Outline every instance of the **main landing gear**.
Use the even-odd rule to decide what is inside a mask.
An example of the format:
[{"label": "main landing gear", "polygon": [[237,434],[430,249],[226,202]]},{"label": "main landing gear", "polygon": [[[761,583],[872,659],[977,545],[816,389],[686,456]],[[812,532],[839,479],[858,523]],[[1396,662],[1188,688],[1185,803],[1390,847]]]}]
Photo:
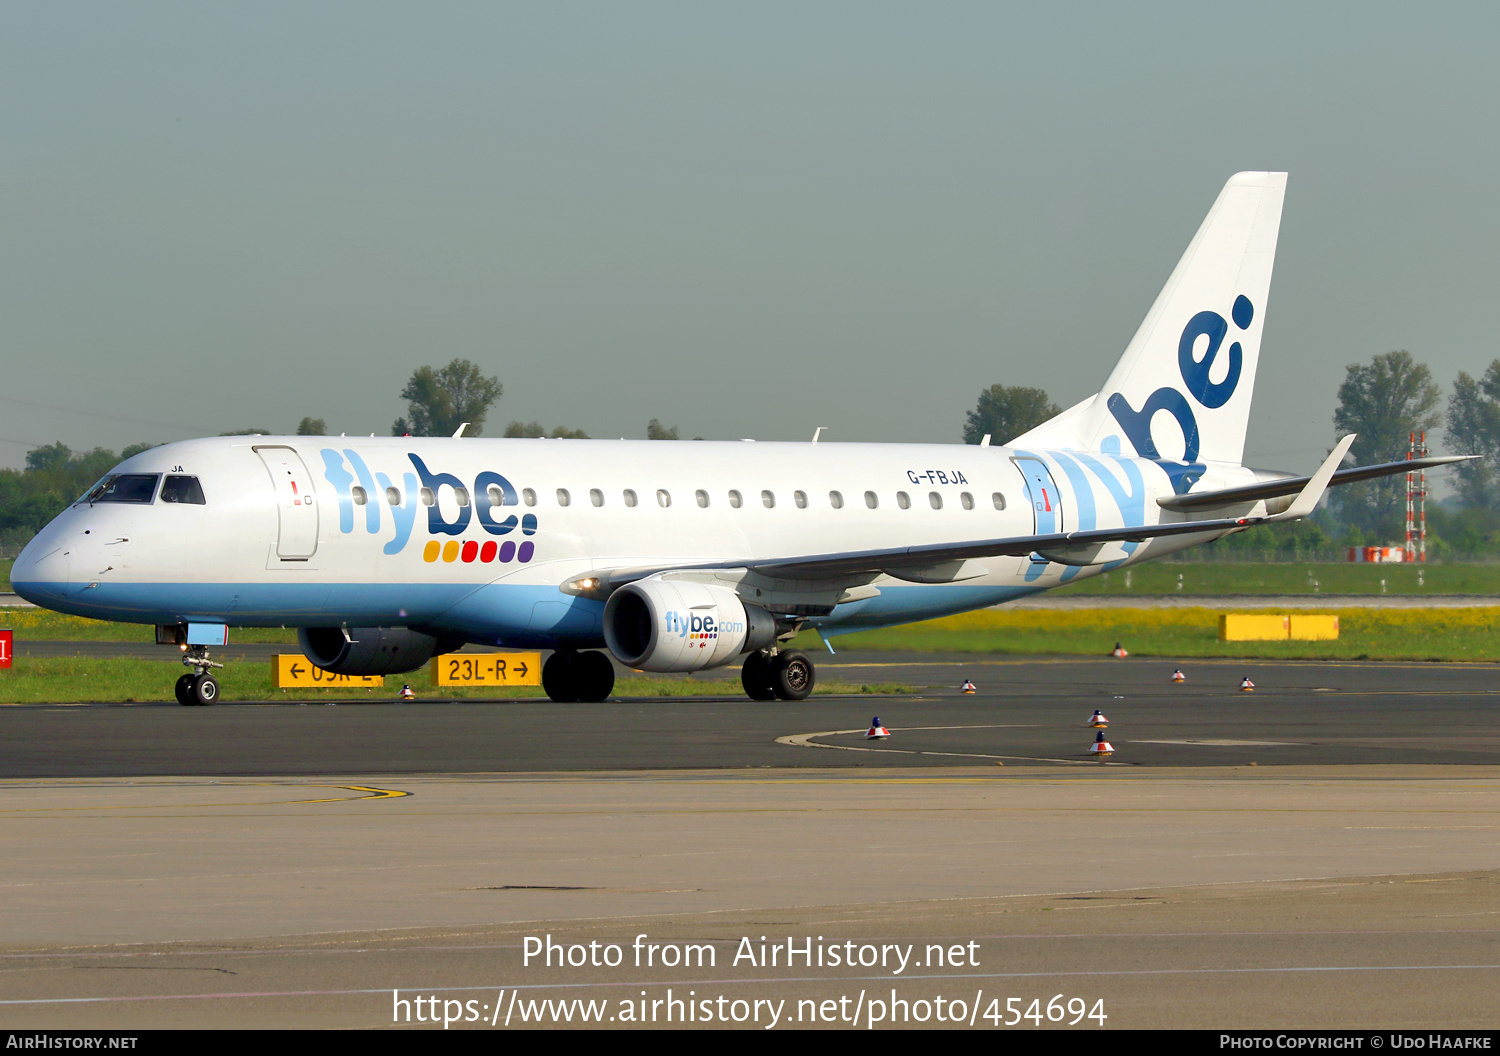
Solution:
[{"label": "main landing gear", "polygon": [[615,676],[613,664],[605,653],[597,651],[578,652],[571,650],[558,650],[547,659],[542,670],[542,685],[549,698],[556,702],[601,702],[608,698],[614,688]]},{"label": "main landing gear", "polygon": [[182,663],[190,669],[190,673],[184,674],[176,682],[175,693],[178,703],[185,706],[212,705],[219,699],[219,684],[209,670],[215,668],[222,668],[224,664],[209,660],[208,646],[187,646]]},{"label": "main landing gear", "polygon": [[804,700],[812,691],[815,684],[815,667],[805,653],[793,651],[763,650],[748,654],[742,668],[742,686],[751,699],[765,701],[775,699],[790,700]]}]

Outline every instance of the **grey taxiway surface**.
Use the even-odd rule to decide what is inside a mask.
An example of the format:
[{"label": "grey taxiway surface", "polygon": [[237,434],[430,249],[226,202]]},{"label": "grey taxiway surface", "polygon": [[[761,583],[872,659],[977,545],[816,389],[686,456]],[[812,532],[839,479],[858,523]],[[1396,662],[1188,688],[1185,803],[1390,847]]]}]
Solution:
[{"label": "grey taxiway surface", "polygon": [[[332,695],[336,705],[268,701],[185,709],[174,704],[24,706],[4,709],[0,732],[0,778],[196,775],[286,776],[361,773],[508,772],[701,768],[1016,765],[1080,765],[1095,734],[1083,725],[1095,708],[1105,711],[1118,766],[1492,764],[1500,761],[1500,670],[1491,665],[1039,659],[873,654],[818,658],[821,676],[853,684],[901,683],[915,688],[913,694],[817,696],[795,704],[709,696],[616,700],[597,705],[557,704],[536,697],[489,701],[428,700],[405,704],[368,694]],[[869,743],[863,733],[875,715],[898,734],[887,742]],[[736,671],[701,680],[705,687],[737,686]],[[966,676],[980,688],[972,697],[958,691]],[[1176,666],[1188,677],[1183,685],[1168,682]],[[179,672],[175,665],[163,663],[165,685]],[[1247,694],[1237,687],[1247,674],[1257,687]]]},{"label": "grey taxiway surface", "polygon": [[[1152,660],[998,661],[866,654],[822,659],[825,677],[922,686],[914,695],[821,697],[797,705],[704,698],[556,705],[544,701],[110,706],[0,707],[0,1026],[392,1025],[393,991],[475,1003],[478,1027],[508,1001],[598,998],[618,1018],[627,1000],[697,997],[787,1001],[781,1023],[835,1001],[834,1027],[860,998],[959,999],[1008,1019],[1006,998],[1103,1000],[1109,1026],[1495,1027],[1500,965],[1500,695],[1487,665],[1184,663],[1185,686],[1166,681],[1175,664]],[[733,963],[742,938],[914,946],[918,966],[903,971]],[[624,964],[550,969],[522,963],[527,935],[570,944],[619,944]],[[704,942],[717,951],[708,967],[635,966],[631,948],[640,933],[657,943]],[[1104,767],[1083,758],[1092,710],[1104,710],[1118,754]],[[936,965],[927,947],[972,943],[975,963]],[[869,743],[862,729],[878,713],[892,738]],[[981,692],[957,694],[966,675]]]}]

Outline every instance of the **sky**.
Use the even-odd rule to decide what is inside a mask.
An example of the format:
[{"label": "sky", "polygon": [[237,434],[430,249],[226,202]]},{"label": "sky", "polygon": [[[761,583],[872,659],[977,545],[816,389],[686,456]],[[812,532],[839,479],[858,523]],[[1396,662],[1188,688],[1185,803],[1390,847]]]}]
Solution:
[{"label": "sky", "polygon": [[1291,173],[1245,456],[1249,465],[1310,471],[1330,447],[1335,393],[1347,365],[1401,347],[1429,365],[1446,395],[1458,370],[1477,376],[1498,355],[1489,328],[1500,270],[1498,6],[1425,4],[571,3],[299,3],[7,3],[0,13],[0,466],[22,466],[28,443],[110,448],[251,428],[290,432],[307,415],[339,432],[388,434],[413,369],[468,358],[505,385],[485,433],[516,419],[580,428],[597,437],[643,437],[650,417],[679,426],[684,437],[835,440],[959,442],[965,412],[989,384],[1041,386],[1063,407],[1097,392],[1229,174],[1250,168]]}]

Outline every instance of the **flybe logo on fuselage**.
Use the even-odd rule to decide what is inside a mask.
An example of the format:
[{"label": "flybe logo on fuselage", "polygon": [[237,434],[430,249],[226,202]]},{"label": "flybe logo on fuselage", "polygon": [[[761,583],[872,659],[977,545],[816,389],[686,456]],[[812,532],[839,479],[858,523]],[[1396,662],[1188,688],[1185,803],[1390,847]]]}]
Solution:
[{"label": "flybe logo on fuselage", "polygon": [[[471,491],[457,475],[431,471],[416,453],[406,455],[416,472],[405,472],[399,484],[382,472],[373,473],[354,450],[319,450],[325,466],[324,478],[332,485],[338,498],[340,532],[353,533],[358,510],[362,507],[366,532],[374,536],[384,531],[382,508],[389,510],[394,536],[385,543],[382,551],[389,556],[402,552],[412,537],[420,507],[426,507],[426,533],[430,536],[463,537],[475,523],[484,535],[504,538],[519,529],[524,538],[537,533],[536,514],[496,516],[519,502],[516,490],[502,474],[485,470],[475,477]],[[446,543],[431,537],[423,548],[424,561],[528,562],[534,557],[535,545],[531,539],[501,541],[451,538]],[[457,513],[451,521],[444,515],[440,500],[445,487],[456,500]]]},{"label": "flybe logo on fuselage", "polygon": [[[1235,392],[1241,376],[1244,354],[1242,346],[1237,340],[1227,349],[1227,363],[1223,380],[1215,384],[1210,377],[1229,329],[1229,322],[1214,311],[1200,311],[1189,320],[1180,336],[1178,350],[1178,367],[1188,396],[1204,408],[1216,409],[1225,405]],[[1118,391],[1108,397],[1107,406],[1138,455],[1158,462],[1162,457],[1152,436],[1152,420],[1159,411],[1166,411],[1176,419],[1184,438],[1183,463],[1196,463],[1201,449],[1201,438],[1194,410],[1184,393],[1175,387],[1163,386],[1151,393],[1137,412]],[[1236,329],[1246,331],[1253,320],[1254,308],[1247,296],[1239,295],[1233,304],[1231,316]],[[1196,478],[1186,471],[1195,468],[1200,474],[1203,466],[1187,466],[1172,476],[1175,491],[1184,492]],[[1199,338],[1208,338],[1201,360],[1195,355]]]}]

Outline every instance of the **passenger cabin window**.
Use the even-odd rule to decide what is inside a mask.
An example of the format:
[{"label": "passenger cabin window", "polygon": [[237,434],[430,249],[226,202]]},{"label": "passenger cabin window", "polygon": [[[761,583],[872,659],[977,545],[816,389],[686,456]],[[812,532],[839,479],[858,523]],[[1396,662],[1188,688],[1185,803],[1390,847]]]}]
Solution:
[{"label": "passenger cabin window", "polygon": [[160,496],[162,502],[186,504],[207,505],[198,478],[191,476],[168,475],[163,484]]},{"label": "passenger cabin window", "polygon": [[865,505],[872,510],[878,508],[878,498],[875,492],[867,490],[864,494]]},{"label": "passenger cabin window", "polygon": [[633,489],[624,489],[623,494],[624,504],[628,507],[635,507],[638,501],[636,493]]},{"label": "passenger cabin window", "polygon": [[566,507],[570,505],[570,495],[567,489],[561,488],[556,490],[556,496],[557,502],[560,507]]},{"label": "passenger cabin window", "polygon": [[499,485],[492,484],[485,490],[489,500],[491,507],[500,507],[504,505],[504,495],[502,490]]},{"label": "passenger cabin window", "polygon": [[798,490],[794,492],[794,502],[797,507],[803,509],[807,508],[807,496],[804,491]]},{"label": "passenger cabin window", "polygon": [[775,504],[775,498],[773,493],[769,490],[762,490],[761,495],[762,503],[765,508],[774,508]]},{"label": "passenger cabin window", "polygon": [[[357,486],[351,487],[351,496],[354,504],[362,506],[367,504],[368,500],[368,496],[366,491],[363,487]],[[168,499],[166,493],[168,486],[164,485],[162,496],[162,501],[177,501],[174,499]],[[168,478],[169,483],[173,478]]]},{"label": "passenger cabin window", "polygon": [[150,504],[161,476],[154,474],[122,474],[105,478],[85,498],[90,504],[111,502],[119,503]]},{"label": "passenger cabin window", "polygon": [[658,489],[656,495],[659,506],[666,508],[671,506],[671,498],[669,492],[665,489]]},{"label": "passenger cabin window", "polygon": [[386,501],[392,506],[400,506],[402,503],[402,498],[398,489],[393,486],[385,488]]},{"label": "passenger cabin window", "polygon": [[992,501],[995,509],[1002,511],[1006,509],[1006,500],[1002,493],[996,492],[992,496]]},{"label": "passenger cabin window", "polygon": [[829,499],[831,507],[835,509],[840,509],[843,505],[843,497],[839,491],[835,490],[829,492]]},{"label": "passenger cabin window", "polygon": [[535,491],[531,488],[527,488],[522,490],[522,498],[525,505],[529,507],[534,507],[537,503],[537,499]]},{"label": "passenger cabin window", "polygon": [[974,507],[974,499],[971,493],[964,492],[960,495],[962,508],[966,510],[972,510]]},{"label": "passenger cabin window", "polygon": [[934,510],[939,510],[943,508],[943,499],[940,493],[934,491],[929,493],[929,503]]},{"label": "passenger cabin window", "polygon": [[602,507],[604,504],[604,495],[600,489],[590,489],[589,495],[591,503],[594,507]]},{"label": "passenger cabin window", "polygon": [[740,508],[742,505],[742,494],[737,490],[730,490],[728,494],[730,506],[733,508]]},{"label": "passenger cabin window", "polygon": [[470,495],[467,489],[462,487],[456,487],[454,491],[457,504],[461,507],[468,507],[470,504]]},{"label": "passenger cabin window", "polygon": [[901,509],[910,509],[910,498],[908,494],[903,491],[898,491],[896,496],[898,505]]},{"label": "passenger cabin window", "polygon": [[420,498],[423,505],[430,507],[435,506],[435,498],[433,490],[430,488],[424,487],[420,489]]},{"label": "passenger cabin window", "polygon": [[702,489],[698,489],[695,493],[696,500],[699,507],[704,508],[708,508],[710,504],[710,498],[707,492]]}]

